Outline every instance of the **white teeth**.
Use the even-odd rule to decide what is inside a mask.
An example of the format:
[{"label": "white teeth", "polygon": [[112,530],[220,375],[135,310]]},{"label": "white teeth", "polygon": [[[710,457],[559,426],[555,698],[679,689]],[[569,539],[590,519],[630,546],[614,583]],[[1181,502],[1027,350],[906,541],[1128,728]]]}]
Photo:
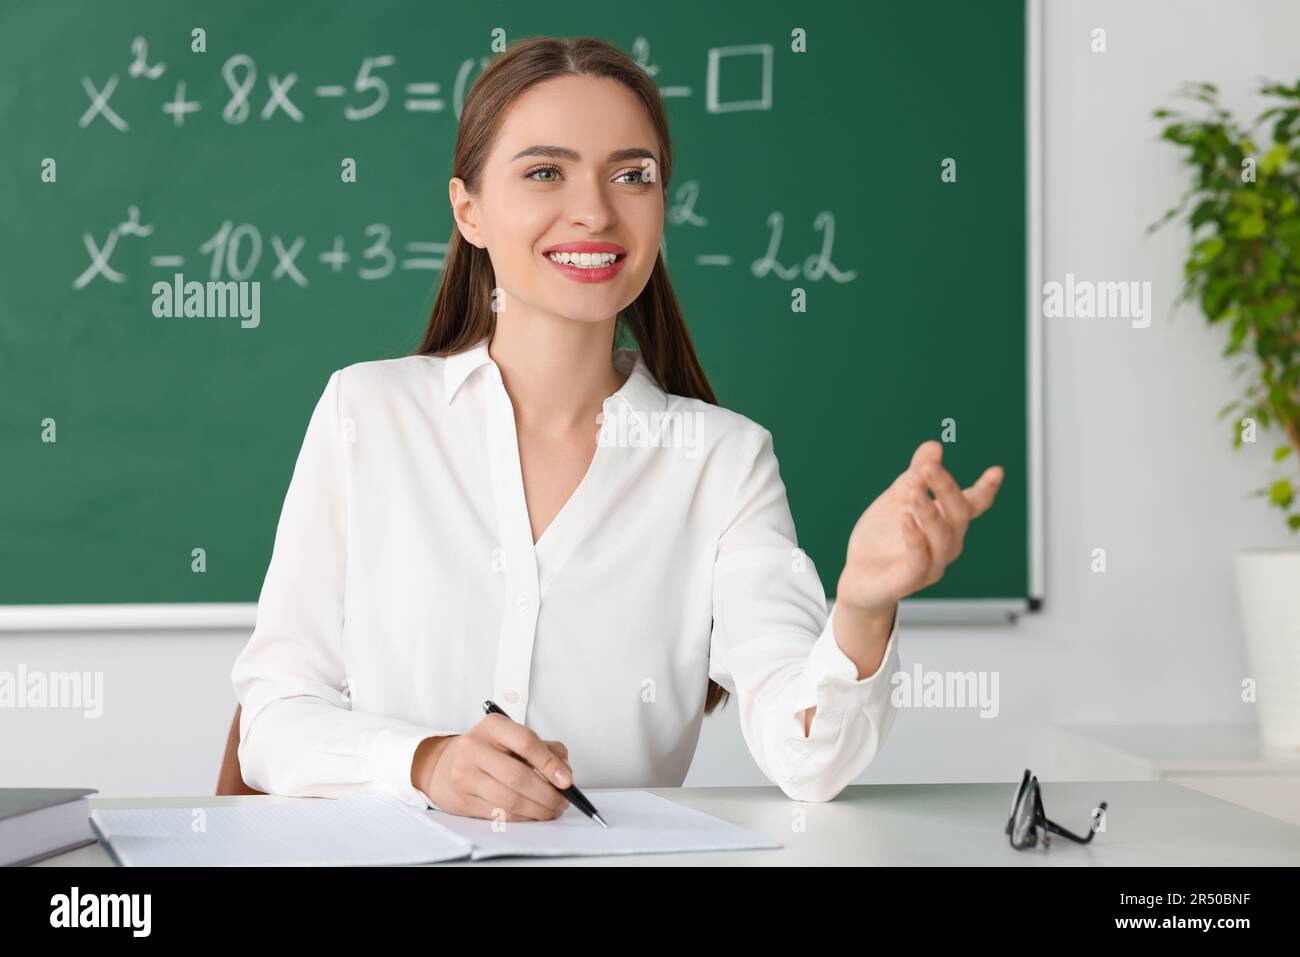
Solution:
[{"label": "white teeth", "polygon": [[609,253],[581,253],[557,252],[548,254],[548,258],[558,263],[568,264],[583,268],[602,268],[613,264],[617,258],[617,254]]}]

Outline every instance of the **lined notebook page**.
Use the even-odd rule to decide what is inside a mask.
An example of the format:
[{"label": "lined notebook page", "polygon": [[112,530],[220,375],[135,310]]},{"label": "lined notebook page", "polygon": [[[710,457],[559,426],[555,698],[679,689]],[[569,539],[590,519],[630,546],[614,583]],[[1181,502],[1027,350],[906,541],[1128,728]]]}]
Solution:
[{"label": "lined notebook page", "polygon": [[458,816],[435,810],[424,813],[473,843],[472,859],[513,855],[532,856],[592,856],[781,848],[779,841],[642,790],[592,790],[585,792],[609,827],[604,829],[571,804],[559,818],[547,821],[494,822],[490,820]]},{"label": "lined notebook page", "polygon": [[395,799],[381,795],[366,795],[336,800],[324,799],[282,804],[257,804],[196,808],[96,809],[90,819],[116,857],[124,866],[373,866],[422,864],[469,857],[470,842],[442,828],[426,814],[410,808]]}]

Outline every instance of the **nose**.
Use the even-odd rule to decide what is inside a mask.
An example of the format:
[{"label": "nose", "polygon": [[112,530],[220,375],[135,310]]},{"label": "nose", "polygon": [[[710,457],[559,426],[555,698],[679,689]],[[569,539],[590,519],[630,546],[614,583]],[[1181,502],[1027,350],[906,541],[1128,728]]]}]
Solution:
[{"label": "nose", "polygon": [[616,215],[605,185],[597,175],[579,178],[574,189],[570,191],[570,202],[569,217],[571,225],[582,226],[592,232],[599,233],[609,229],[616,223]]}]

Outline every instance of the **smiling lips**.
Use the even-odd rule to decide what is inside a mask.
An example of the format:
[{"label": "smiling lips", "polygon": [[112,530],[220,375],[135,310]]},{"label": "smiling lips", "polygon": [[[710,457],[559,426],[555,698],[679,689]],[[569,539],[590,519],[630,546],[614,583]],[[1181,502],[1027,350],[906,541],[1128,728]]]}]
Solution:
[{"label": "smiling lips", "polygon": [[626,259],[626,252],[624,248],[615,244],[602,242],[575,242],[560,244],[547,248],[542,255],[563,274],[574,281],[586,283],[598,283],[608,281],[618,273]]}]

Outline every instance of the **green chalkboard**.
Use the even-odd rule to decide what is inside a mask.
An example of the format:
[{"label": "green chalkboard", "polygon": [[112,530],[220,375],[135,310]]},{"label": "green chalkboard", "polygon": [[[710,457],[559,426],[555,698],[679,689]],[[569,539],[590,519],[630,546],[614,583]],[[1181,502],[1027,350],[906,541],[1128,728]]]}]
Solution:
[{"label": "green chalkboard", "polygon": [[[424,329],[451,224],[445,191],[461,94],[489,58],[495,28],[511,40],[534,34],[606,36],[653,71],[670,113],[676,152],[665,256],[703,363],[722,402],[771,429],[801,539],[832,595],[852,521],[948,418],[958,432],[944,459],[965,485],[990,463],[1008,470],[997,508],[972,529],[964,556],[924,598],[1028,598],[1030,585],[1027,420],[1025,11],[1021,0],[730,4],[338,3],[8,0],[0,9],[0,127],[0,605],[255,602],[266,570],[280,508],[310,412],[331,371],[354,362],[410,354]],[[204,281],[215,276],[260,281],[260,320],[155,318],[152,285],[179,272]],[[356,158],[358,182],[341,182],[340,159]],[[941,181],[944,158],[956,160],[957,182]],[[806,290],[806,312],[791,311],[794,288]],[[191,50],[193,28],[205,30],[206,52]],[[806,31],[806,52],[791,50],[794,30]],[[206,571],[192,570],[193,549],[205,550]]]}]

